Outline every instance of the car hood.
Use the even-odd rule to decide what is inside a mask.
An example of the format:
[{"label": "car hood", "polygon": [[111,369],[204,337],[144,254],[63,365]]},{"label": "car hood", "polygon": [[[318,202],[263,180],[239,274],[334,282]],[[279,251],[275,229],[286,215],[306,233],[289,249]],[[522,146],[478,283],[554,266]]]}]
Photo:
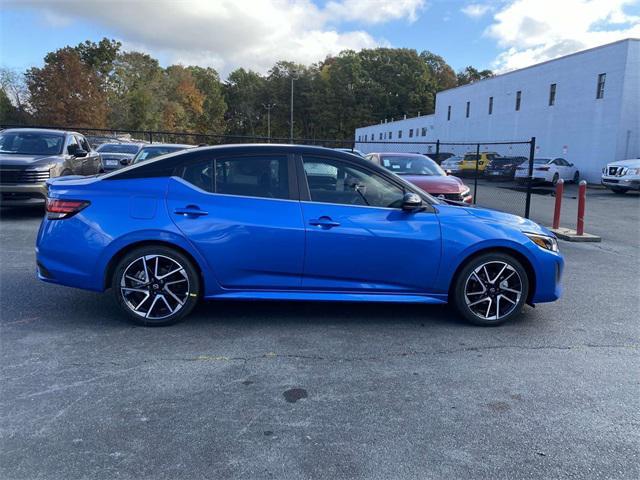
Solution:
[{"label": "car hood", "polygon": [[623,160],[609,163],[606,165],[610,166],[625,167],[636,168],[640,168],[640,159],[626,159],[628,160]]},{"label": "car hood", "polygon": [[47,166],[53,163],[62,161],[62,157],[58,155],[51,156],[49,155],[28,155],[6,154],[0,154],[0,166],[34,167],[43,166]]},{"label": "car hood", "polygon": [[433,194],[452,194],[459,193],[464,189],[463,182],[455,176],[438,176],[416,175],[401,175],[403,179],[417,186],[428,193]]},{"label": "car hood", "polygon": [[469,213],[486,221],[492,223],[497,223],[514,227],[524,232],[537,233],[549,236],[553,236],[553,234],[547,229],[528,219],[515,215],[498,211],[476,207],[472,208],[468,207],[461,207]]}]

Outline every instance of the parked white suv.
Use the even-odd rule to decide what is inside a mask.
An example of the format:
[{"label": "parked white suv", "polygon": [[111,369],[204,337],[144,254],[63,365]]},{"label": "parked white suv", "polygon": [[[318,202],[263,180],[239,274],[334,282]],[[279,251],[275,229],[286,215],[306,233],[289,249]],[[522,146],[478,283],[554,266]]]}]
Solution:
[{"label": "parked white suv", "polygon": [[640,158],[611,162],[602,171],[601,183],[605,186],[611,189],[614,193],[623,194],[630,190],[640,190]]}]

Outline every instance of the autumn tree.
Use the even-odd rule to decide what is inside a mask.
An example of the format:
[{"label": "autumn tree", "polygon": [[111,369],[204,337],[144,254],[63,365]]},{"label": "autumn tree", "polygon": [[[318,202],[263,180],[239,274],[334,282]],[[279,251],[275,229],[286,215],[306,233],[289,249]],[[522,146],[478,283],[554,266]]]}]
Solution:
[{"label": "autumn tree", "polygon": [[457,74],[458,85],[465,85],[480,80],[492,77],[494,75],[492,71],[487,69],[480,71],[475,68],[471,66],[467,66],[464,70],[459,71]]},{"label": "autumn tree", "polygon": [[107,111],[106,95],[101,86],[101,82],[95,71],[83,62],[77,51],[70,47],[66,47],[46,55],[43,68],[33,67],[26,72],[26,83],[30,96],[30,104],[37,122],[48,125],[100,127],[107,126]]}]

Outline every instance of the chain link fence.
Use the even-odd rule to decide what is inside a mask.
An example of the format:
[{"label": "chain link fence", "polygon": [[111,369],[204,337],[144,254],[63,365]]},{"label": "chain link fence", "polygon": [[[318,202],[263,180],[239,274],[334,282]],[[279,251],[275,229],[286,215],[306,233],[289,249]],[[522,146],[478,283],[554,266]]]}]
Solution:
[{"label": "chain link fence", "polygon": [[[532,192],[531,178],[533,171],[533,155],[535,151],[535,138],[525,141],[503,142],[411,142],[339,140],[335,139],[273,138],[257,136],[214,135],[182,132],[84,128],[80,127],[37,126],[28,128],[47,128],[76,131],[83,134],[94,148],[109,142],[172,143],[199,145],[214,145],[248,143],[291,143],[320,146],[351,151],[406,177],[410,181],[437,197],[460,201],[515,214],[529,218]],[[426,155],[440,165],[447,175],[443,176],[441,170],[434,171],[414,159],[413,154]],[[4,125],[0,128],[25,127],[17,125]]]}]

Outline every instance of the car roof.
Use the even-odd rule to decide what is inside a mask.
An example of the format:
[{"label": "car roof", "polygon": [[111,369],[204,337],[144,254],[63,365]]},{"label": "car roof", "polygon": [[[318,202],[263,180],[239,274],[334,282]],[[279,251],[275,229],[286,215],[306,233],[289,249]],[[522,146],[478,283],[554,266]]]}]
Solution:
[{"label": "car roof", "polygon": [[325,147],[290,144],[282,144],[266,143],[264,144],[231,144],[197,147],[178,151],[142,162],[131,165],[102,176],[103,179],[113,179],[133,177],[176,168],[178,166],[182,165],[184,161],[197,158],[208,152],[216,156],[269,153],[317,155],[342,159],[360,165],[366,168],[375,170],[386,176],[389,171],[363,158],[353,154]]},{"label": "car roof", "polygon": [[378,155],[395,156],[419,156],[423,157],[427,155],[424,154],[412,152],[410,153],[396,152],[373,152],[372,154]]},{"label": "car roof", "polygon": [[194,148],[198,147],[195,145],[185,144],[163,143],[153,143],[151,144],[147,144],[142,148],[163,147],[173,147],[190,148]]},{"label": "car roof", "polygon": [[3,133],[8,132],[22,132],[37,133],[35,132],[50,134],[58,134],[62,135],[69,134],[76,134],[81,135],[80,133],[72,131],[60,130],[55,129],[33,128],[10,128],[2,130]]}]

